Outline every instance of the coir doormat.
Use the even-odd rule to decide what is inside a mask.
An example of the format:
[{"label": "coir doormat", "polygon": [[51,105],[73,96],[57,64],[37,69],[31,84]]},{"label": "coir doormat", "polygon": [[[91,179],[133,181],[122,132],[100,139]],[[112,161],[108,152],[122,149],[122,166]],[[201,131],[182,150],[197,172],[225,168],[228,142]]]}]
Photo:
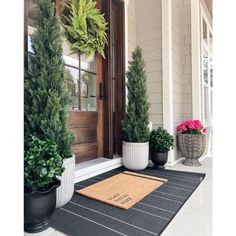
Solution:
[{"label": "coir doormat", "polygon": [[164,183],[168,181],[167,179],[153,176],[136,173],[134,172],[124,171],[124,172],[111,177],[90,186],[76,191],[78,193],[87,197],[118,207],[124,209],[128,209],[134,205],[150,193],[161,186]]}]

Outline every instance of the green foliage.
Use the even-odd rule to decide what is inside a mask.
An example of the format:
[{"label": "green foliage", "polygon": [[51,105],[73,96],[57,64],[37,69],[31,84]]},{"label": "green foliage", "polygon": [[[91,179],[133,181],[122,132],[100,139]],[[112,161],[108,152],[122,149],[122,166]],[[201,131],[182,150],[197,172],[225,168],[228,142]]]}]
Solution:
[{"label": "green foliage", "polygon": [[50,184],[54,182],[54,177],[61,176],[64,170],[63,166],[63,158],[59,154],[56,144],[49,140],[43,141],[34,136],[30,136],[29,138],[26,138],[25,142],[24,165],[24,185],[27,191],[31,192],[32,191],[41,190],[41,191],[49,189]]},{"label": "green foliage", "polygon": [[128,96],[128,100],[127,109],[122,122],[123,139],[128,142],[137,142],[139,143],[144,142],[148,142],[150,133],[148,128],[149,120],[148,113],[149,105],[148,101],[147,92],[146,77],[145,64],[144,60],[142,56],[142,51],[140,47],[137,47],[132,54],[132,61],[129,62],[129,69],[126,75],[128,80],[127,82]]},{"label": "green foliage", "polygon": [[153,130],[152,131],[150,136],[149,145],[150,143],[150,148],[151,150],[156,152],[161,151],[169,151],[171,147],[173,150],[174,146],[174,139],[173,135],[170,135],[167,130],[162,128],[162,127],[157,128],[159,129]]},{"label": "green foliage", "polygon": [[26,73],[24,84],[24,125],[25,137],[33,135],[43,140],[48,139],[56,143],[59,149],[59,153],[63,158],[67,158],[71,157],[71,145],[74,137],[67,127],[67,110],[70,99],[65,84],[64,73],[65,75],[64,63],[62,57],[62,47],[60,27],[57,17],[55,15],[55,7],[53,2],[46,0],[39,0],[39,11],[36,28],[36,32],[32,36],[32,47],[33,53],[29,53],[28,58],[28,69]]},{"label": "green foliage", "polygon": [[96,2],[92,0],[66,0],[64,6],[62,21],[64,24],[64,29],[65,27],[67,37],[71,44],[71,49],[77,52],[83,52],[90,55],[91,54],[97,52],[105,59],[104,49],[108,42],[107,39],[107,32],[106,34],[107,27],[107,23],[105,19],[103,14],[101,14],[99,10],[96,6]]}]

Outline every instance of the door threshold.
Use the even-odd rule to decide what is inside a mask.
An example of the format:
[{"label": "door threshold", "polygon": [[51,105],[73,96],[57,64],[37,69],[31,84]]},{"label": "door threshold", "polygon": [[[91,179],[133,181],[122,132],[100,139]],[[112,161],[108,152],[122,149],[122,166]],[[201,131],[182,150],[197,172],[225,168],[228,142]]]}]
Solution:
[{"label": "door threshold", "polygon": [[104,173],[122,166],[123,165],[122,158],[120,157],[114,156],[114,158],[112,159],[103,158],[99,158],[92,160],[87,161],[82,163],[79,163],[75,165],[75,174],[74,183],[77,183],[87,179],[98,175]]}]

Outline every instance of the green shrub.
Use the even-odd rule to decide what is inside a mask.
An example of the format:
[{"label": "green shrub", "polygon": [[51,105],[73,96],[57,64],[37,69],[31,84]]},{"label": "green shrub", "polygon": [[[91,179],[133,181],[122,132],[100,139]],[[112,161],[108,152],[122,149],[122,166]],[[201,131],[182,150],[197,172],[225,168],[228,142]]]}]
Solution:
[{"label": "green shrub", "polygon": [[51,183],[53,183],[55,178],[58,176],[61,176],[64,170],[63,163],[63,158],[59,154],[57,146],[55,143],[49,140],[41,140],[34,136],[30,136],[29,138],[26,138],[25,142],[24,165],[24,184],[26,191],[30,192],[34,190],[47,190]]},{"label": "green shrub", "polygon": [[173,150],[174,146],[174,136],[169,134],[167,130],[162,128],[162,127],[157,128],[159,129],[153,130],[152,131],[150,137],[149,144],[150,142],[150,148],[151,150],[156,152],[161,151],[169,151],[171,147]]},{"label": "green shrub", "polygon": [[33,53],[29,53],[28,58],[28,70],[27,68],[24,84],[24,132],[26,137],[33,135],[43,140],[48,139],[56,143],[58,147],[60,155],[64,158],[70,158],[72,153],[71,148],[73,137],[72,133],[69,130],[67,124],[68,105],[70,101],[68,90],[66,89],[64,76],[65,72],[64,64],[62,56],[62,44],[60,26],[57,18],[55,14],[55,6],[52,1],[44,0],[39,0],[39,12],[35,32],[32,36],[32,49]]},{"label": "green shrub", "polygon": [[150,133],[148,126],[149,122],[148,112],[149,106],[147,94],[147,88],[146,81],[147,77],[145,69],[145,64],[144,60],[142,56],[142,51],[140,47],[137,47],[132,54],[132,61],[129,62],[129,69],[127,73],[127,80],[128,100],[127,109],[122,122],[123,140],[127,142],[138,142],[136,143],[148,142]]}]

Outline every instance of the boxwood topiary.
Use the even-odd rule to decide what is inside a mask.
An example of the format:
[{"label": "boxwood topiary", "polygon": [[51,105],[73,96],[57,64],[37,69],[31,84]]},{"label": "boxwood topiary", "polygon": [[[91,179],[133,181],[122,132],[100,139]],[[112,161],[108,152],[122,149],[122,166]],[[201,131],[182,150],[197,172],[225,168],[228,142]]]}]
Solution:
[{"label": "boxwood topiary", "polygon": [[64,170],[63,163],[63,159],[60,155],[56,144],[49,140],[41,140],[35,136],[31,136],[26,138],[25,142],[24,165],[24,184],[26,192],[37,191],[43,191],[47,190],[54,181],[57,176],[61,176]]},{"label": "boxwood topiary", "polygon": [[171,147],[173,150],[174,146],[174,136],[170,134],[169,134],[167,130],[161,127],[157,128],[159,129],[153,130],[152,131],[150,137],[149,143],[150,145],[150,149],[155,152],[164,151],[169,151]]}]

